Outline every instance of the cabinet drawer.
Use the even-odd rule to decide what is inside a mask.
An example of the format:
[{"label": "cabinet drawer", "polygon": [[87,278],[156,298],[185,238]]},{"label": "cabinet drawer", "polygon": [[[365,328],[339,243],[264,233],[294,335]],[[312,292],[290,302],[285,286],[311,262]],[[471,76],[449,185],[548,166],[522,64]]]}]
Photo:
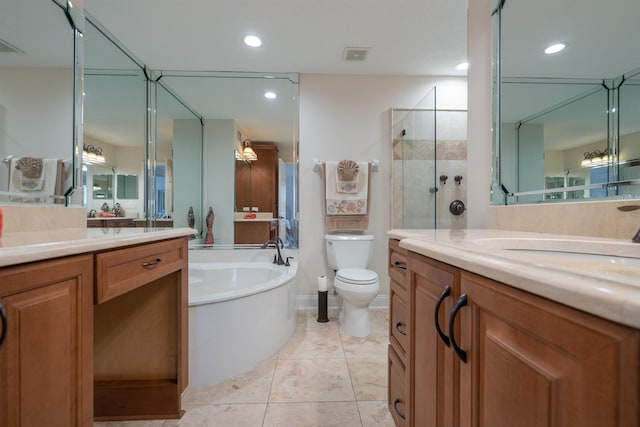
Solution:
[{"label": "cabinet drawer", "polygon": [[390,277],[399,284],[406,290],[408,289],[407,283],[408,279],[407,270],[407,251],[399,246],[399,241],[395,240],[389,240],[389,263],[388,268]]},{"label": "cabinet drawer", "polygon": [[410,327],[409,322],[410,319],[409,310],[406,298],[406,294],[401,291],[397,292],[400,287],[396,282],[391,281],[391,288],[390,325],[390,332],[391,342],[397,345],[400,357],[406,358],[406,354],[409,347],[409,335],[408,335]]},{"label": "cabinet drawer", "polygon": [[185,239],[174,239],[155,243],[152,243],[96,254],[96,282],[95,303],[101,303],[139,287],[180,269],[187,269],[187,248]]},{"label": "cabinet drawer", "polygon": [[408,396],[406,388],[405,371],[405,367],[391,346],[389,346],[388,353],[388,408],[397,427],[408,425],[407,415],[409,407],[407,398]]}]

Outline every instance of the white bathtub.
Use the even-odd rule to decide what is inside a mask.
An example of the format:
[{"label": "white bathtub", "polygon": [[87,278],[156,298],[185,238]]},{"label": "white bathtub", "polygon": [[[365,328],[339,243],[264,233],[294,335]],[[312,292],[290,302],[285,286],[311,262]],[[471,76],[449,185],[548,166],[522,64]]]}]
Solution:
[{"label": "white bathtub", "polygon": [[216,383],[252,369],[259,363],[275,355],[294,333],[296,322],[296,290],[297,254],[285,249],[283,256],[294,256],[289,267],[273,265],[274,248],[264,249],[246,249],[224,250],[198,249],[189,251],[189,387],[199,387]]}]

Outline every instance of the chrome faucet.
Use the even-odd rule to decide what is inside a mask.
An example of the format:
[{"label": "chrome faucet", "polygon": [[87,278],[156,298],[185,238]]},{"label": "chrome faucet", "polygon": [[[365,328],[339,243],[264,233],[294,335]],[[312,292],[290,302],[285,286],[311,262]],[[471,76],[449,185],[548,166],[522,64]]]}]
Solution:
[{"label": "chrome faucet", "polygon": [[289,264],[283,260],[281,253],[281,248],[284,249],[284,242],[278,237],[276,237],[271,239],[264,243],[261,247],[263,249],[267,248],[270,245],[274,245],[277,251],[277,255],[274,255],[274,259],[273,263],[279,265],[287,265]]},{"label": "chrome faucet", "polygon": [[[622,206],[618,206],[617,209],[624,212],[634,211],[640,209],[640,205],[624,205]],[[640,243],[640,229],[638,229],[638,230],[632,238],[632,242],[636,243]]]}]

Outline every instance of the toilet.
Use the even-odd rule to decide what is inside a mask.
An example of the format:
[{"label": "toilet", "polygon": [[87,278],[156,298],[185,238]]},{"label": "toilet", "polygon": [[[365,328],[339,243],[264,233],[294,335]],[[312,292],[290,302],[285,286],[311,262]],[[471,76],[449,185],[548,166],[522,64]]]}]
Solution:
[{"label": "toilet", "polygon": [[334,286],[337,292],[343,299],[343,308],[340,314],[340,321],[342,329],[345,333],[357,337],[367,337],[371,331],[369,305],[377,295],[380,289],[378,275],[373,271],[366,269],[372,254],[374,237],[370,235],[326,234],[325,239],[329,266],[336,271]]}]

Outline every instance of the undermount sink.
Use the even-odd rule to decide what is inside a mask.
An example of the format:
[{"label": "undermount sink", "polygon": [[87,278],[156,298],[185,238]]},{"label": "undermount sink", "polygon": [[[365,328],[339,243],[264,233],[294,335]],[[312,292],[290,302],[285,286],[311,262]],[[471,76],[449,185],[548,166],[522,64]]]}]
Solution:
[{"label": "undermount sink", "polygon": [[587,261],[605,262],[615,264],[635,264],[640,265],[640,258],[624,256],[603,254],[586,253],[549,250],[533,249],[507,249],[507,250],[516,252],[527,253],[535,255],[544,255],[563,258],[569,258]]},{"label": "undermount sink", "polygon": [[474,240],[475,243],[484,248],[491,249],[504,250],[515,253],[525,253],[533,255],[549,256],[559,258],[618,264],[635,264],[640,265],[640,246],[636,243],[602,239],[556,238],[530,238],[487,238]]}]

